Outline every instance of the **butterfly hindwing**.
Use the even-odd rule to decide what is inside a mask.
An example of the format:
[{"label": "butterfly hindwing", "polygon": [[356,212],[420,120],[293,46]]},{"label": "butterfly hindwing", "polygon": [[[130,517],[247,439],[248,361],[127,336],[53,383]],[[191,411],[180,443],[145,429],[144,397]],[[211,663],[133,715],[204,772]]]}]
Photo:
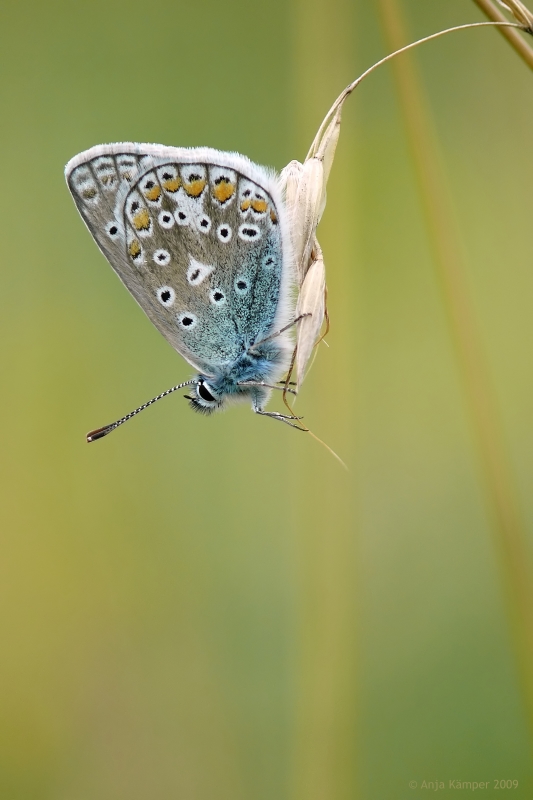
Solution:
[{"label": "butterfly hindwing", "polygon": [[267,336],[283,319],[287,277],[286,237],[280,224],[281,201],[274,178],[244,157],[203,148],[194,150],[158,146],[118,144],[92,148],[69,162],[66,171],[68,183],[81,214],[107,259],[159,331],[194,367],[205,371],[234,360],[250,344]]}]

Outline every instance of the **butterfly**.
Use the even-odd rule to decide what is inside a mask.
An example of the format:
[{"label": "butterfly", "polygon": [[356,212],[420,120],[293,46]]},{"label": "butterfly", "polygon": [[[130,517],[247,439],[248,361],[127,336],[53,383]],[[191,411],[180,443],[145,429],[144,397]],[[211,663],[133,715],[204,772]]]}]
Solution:
[{"label": "butterfly", "polygon": [[264,410],[273,388],[296,393],[280,380],[290,367],[293,350],[290,328],[312,313],[296,313],[291,293],[293,252],[289,216],[284,200],[282,184],[275,173],[238,154],[207,148],[181,148],[150,144],[116,143],[93,147],[72,158],[64,168],[67,183],[79,212],[104,256],[157,329],[198,374],[191,380],[170,389],[114,423],[89,433],[86,440],[95,442],[157,400],[184,386],[192,387],[187,397],[193,410],[209,415],[235,401],[249,400],[254,412],[300,428],[296,415]]}]

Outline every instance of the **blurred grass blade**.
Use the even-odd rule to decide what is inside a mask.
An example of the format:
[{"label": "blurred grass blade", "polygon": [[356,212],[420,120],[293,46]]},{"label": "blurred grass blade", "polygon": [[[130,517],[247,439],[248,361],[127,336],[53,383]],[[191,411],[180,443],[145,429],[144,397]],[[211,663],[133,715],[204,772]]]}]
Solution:
[{"label": "blurred grass blade", "polygon": [[[359,797],[355,762],[357,713],[355,701],[357,674],[355,663],[357,601],[355,547],[358,525],[355,514],[354,475],[340,470],[332,458],[310,439],[308,450],[292,451],[294,459],[291,526],[294,532],[296,597],[297,607],[294,642],[294,715],[289,800],[355,800]],[[356,414],[354,396],[355,337],[353,331],[355,267],[353,256],[353,231],[356,212],[355,168],[345,153],[336,155],[339,160],[329,181],[334,181],[326,214],[320,224],[320,238],[324,237],[326,260],[339,267],[333,277],[332,307],[337,321],[335,349],[325,350],[309,377],[317,382],[317,391],[306,394],[306,420],[317,434],[334,447],[341,440],[343,450],[352,452]],[[291,155],[301,159],[339,86],[344,86],[355,72],[354,20],[355,10],[352,0],[292,0],[293,99],[291,110],[293,131]],[[333,414],[328,399],[338,376],[342,374],[344,391],[336,394]],[[335,142],[335,130],[328,141]]]},{"label": "blurred grass blade", "polygon": [[[410,149],[432,250],[459,364],[473,437],[477,445],[492,518],[514,644],[531,726],[533,730],[533,598],[527,565],[528,561],[524,527],[516,495],[516,490],[507,454],[496,401],[486,369],[475,317],[464,278],[464,264],[435,134],[418,75],[411,54],[394,60],[393,67]],[[379,0],[378,4],[388,46],[394,50],[408,41],[399,0]]]}]

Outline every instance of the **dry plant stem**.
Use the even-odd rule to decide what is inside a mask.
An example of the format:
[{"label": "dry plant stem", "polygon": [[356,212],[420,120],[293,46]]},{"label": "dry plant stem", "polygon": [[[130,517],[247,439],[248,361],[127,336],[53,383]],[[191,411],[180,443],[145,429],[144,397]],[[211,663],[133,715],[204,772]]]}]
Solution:
[{"label": "dry plant stem", "polygon": [[414,42],[390,54],[373,65],[345,89],[337,99],[320,126],[304,163],[292,161],[282,171],[281,176],[285,189],[286,202],[293,216],[292,225],[292,236],[299,288],[297,313],[310,312],[299,327],[296,342],[295,364],[299,387],[303,381],[312,351],[318,342],[325,312],[322,294],[325,286],[325,268],[320,247],[316,238],[316,229],[326,202],[326,187],[340,133],[342,107],[345,100],[361,81],[381,65],[409,49],[455,31],[501,24],[532,32],[533,18],[520,0],[507,0],[517,21],[498,23],[472,23],[446,29]]},{"label": "dry plant stem", "polygon": [[[298,241],[302,245],[300,240],[303,234],[302,264],[307,265],[311,255],[311,250],[308,259],[306,255],[310,237],[315,235],[316,226],[320,217],[317,213],[321,200],[325,202],[325,188],[333,160],[340,131],[342,106],[344,102],[359,84],[376,69],[397,56],[425,43],[456,31],[485,27],[503,27],[531,32],[531,26],[525,26],[517,22],[509,22],[504,17],[503,21],[469,23],[439,31],[395,50],[374,64],[364,72],[341,93],[330,109],[320,126],[305,160],[304,165],[300,165],[300,185],[305,175],[306,182],[304,187],[299,186],[297,202],[303,203],[313,224],[306,233],[305,225]],[[287,380],[290,380],[295,363],[298,371],[298,385],[303,379],[309,358],[308,341],[304,343],[303,367],[299,362],[300,347],[298,338]],[[310,290],[305,302],[315,297],[313,291],[314,285],[304,283],[310,276],[310,270],[308,265],[300,277],[300,293]],[[283,399],[286,406],[290,408],[285,391]],[[324,306],[324,314],[327,318],[327,324],[329,330],[329,318]],[[315,340],[315,349],[323,336]],[[311,165],[317,174],[309,172]],[[319,247],[315,236],[315,248]],[[298,335],[304,335],[303,329]],[[307,220],[306,225],[311,225]]]},{"label": "dry plant stem", "polygon": [[379,67],[397,56],[425,43],[436,39],[453,32],[475,28],[490,27],[495,27],[506,29],[524,30],[523,26],[509,21],[502,17],[501,21],[470,23],[452,27],[429,35],[397,49],[375,63],[344,89],[329,110],[320,126],[307,155],[306,160],[313,157],[319,149],[325,131],[334,114],[340,109],[346,99],[362,81]]},{"label": "dry plant stem", "polygon": [[314,434],[311,430],[307,429],[307,433],[319,443],[327,449],[330,453],[339,463],[348,473],[349,469],[345,462],[338,455],[333,449],[322,440]]},{"label": "dry plant stem", "polygon": [[[395,76],[421,199],[459,364],[471,423],[480,458],[502,570],[508,612],[531,725],[533,730],[533,597],[528,571],[528,557],[524,528],[495,399],[485,365],[482,348],[468,291],[464,279],[464,268],[461,249],[429,113],[414,62],[408,57],[394,61]],[[403,20],[398,0],[379,0],[379,7],[388,43],[393,48],[399,47],[406,37]]]},{"label": "dry plant stem", "polygon": [[[533,50],[519,32],[507,26],[499,27],[500,34],[505,37],[529,67],[533,70]],[[491,21],[498,22],[507,22],[507,19],[498,7],[497,8],[491,0],[473,0],[476,4]]]}]

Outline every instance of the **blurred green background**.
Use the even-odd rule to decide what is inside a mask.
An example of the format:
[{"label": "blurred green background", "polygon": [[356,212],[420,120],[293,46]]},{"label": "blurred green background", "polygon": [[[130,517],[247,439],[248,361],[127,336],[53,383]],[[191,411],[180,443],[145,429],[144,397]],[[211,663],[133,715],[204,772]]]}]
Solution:
[{"label": "blurred green background", "polygon": [[[491,507],[478,458],[390,66],[372,76],[348,102],[319,234],[328,270],[332,329],[297,402],[311,428],[339,453],[351,469],[347,473],[312,439],[254,416],[245,406],[209,420],[192,414],[180,398],[165,400],[102,442],[87,447],[83,435],[190,375],[190,369],[156,332],[105,262],[84,227],[63,181],[63,166],[72,155],[97,143],[126,140],[237,150],[279,169],[293,158],[303,159],[322,116],[341,89],[388,49],[375,3],[352,0],[185,2],[5,0],[0,9],[1,268],[1,520],[0,797],[9,800],[380,800],[424,796],[423,781],[486,781],[519,780],[513,798],[533,797],[533,776],[527,722],[507,615]],[[512,471],[514,489],[529,532],[533,525],[533,262],[531,253],[533,76],[496,31],[470,31],[428,45],[416,54],[442,156],[465,256],[466,276]],[[482,17],[472,2],[401,0],[411,38]]]}]

